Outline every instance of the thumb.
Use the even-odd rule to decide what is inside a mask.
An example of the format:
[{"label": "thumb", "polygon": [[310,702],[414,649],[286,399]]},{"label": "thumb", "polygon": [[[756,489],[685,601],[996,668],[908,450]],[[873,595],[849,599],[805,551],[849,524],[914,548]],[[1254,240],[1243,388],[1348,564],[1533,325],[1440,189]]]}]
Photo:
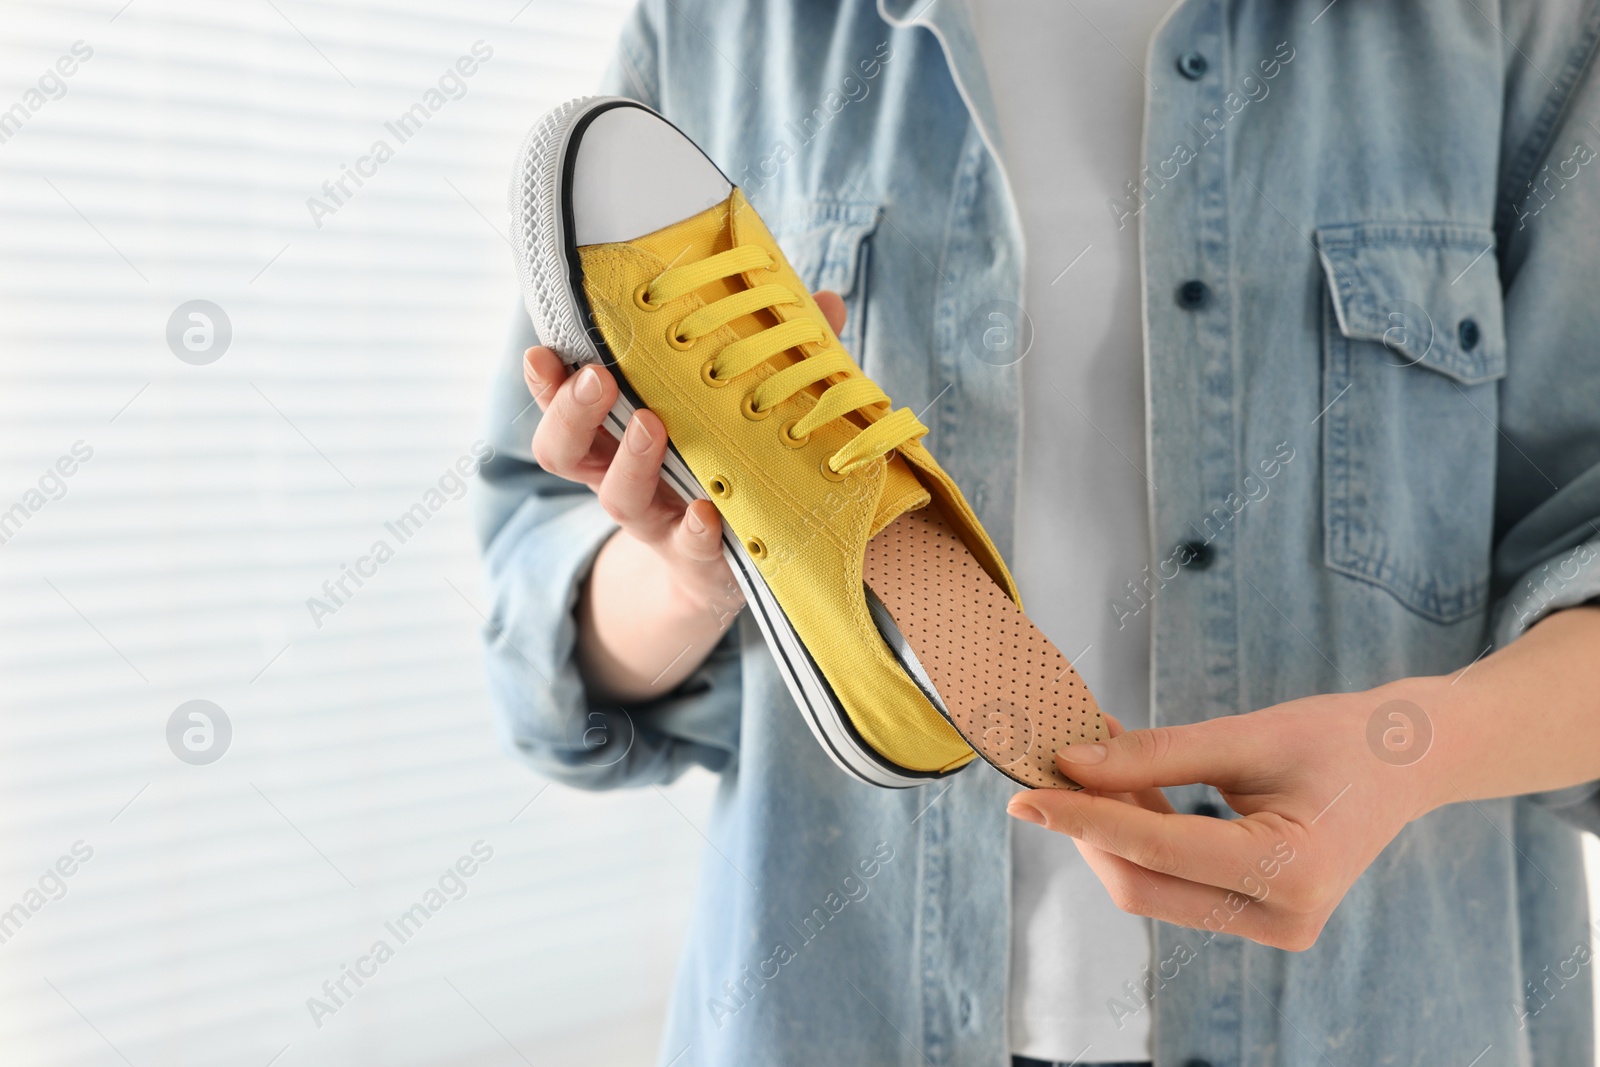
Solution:
[{"label": "thumb", "polygon": [[1105,741],[1070,745],[1057,752],[1056,761],[1062,772],[1089,789],[1105,792],[1133,792],[1154,787],[1199,783],[1224,784],[1234,778],[1246,761],[1243,740],[1229,719],[1223,719],[1188,725],[1121,732]]},{"label": "thumb", "polygon": [[846,319],[846,307],[842,298],[838,293],[830,290],[821,290],[814,294],[814,300],[828,322],[830,327],[836,335],[843,329]]},{"label": "thumb", "polygon": [[[1097,789],[1091,791],[1097,794],[1123,800],[1161,813],[1172,814],[1177,812],[1158,787],[1127,792],[1119,792]],[[1102,715],[1107,724],[1109,737],[1116,738],[1128,732],[1118,719],[1102,709]],[[1065,762],[1058,765],[1065,767]]]}]

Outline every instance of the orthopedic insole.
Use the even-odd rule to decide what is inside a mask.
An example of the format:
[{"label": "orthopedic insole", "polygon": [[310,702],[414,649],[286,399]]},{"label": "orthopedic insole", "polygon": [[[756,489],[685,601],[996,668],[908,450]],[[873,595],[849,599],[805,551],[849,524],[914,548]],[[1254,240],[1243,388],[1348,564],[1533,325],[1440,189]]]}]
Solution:
[{"label": "orthopedic insole", "polygon": [[1029,787],[1081,788],[1057,769],[1053,754],[1065,745],[1107,739],[1107,726],[1096,701],[1066,657],[1037,628],[983,568],[932,506],[901,515],[867,543],[863,582],[899,632],[885,635],[913,677],[936,694],[935,704],[977,753],[1007,776]]}]

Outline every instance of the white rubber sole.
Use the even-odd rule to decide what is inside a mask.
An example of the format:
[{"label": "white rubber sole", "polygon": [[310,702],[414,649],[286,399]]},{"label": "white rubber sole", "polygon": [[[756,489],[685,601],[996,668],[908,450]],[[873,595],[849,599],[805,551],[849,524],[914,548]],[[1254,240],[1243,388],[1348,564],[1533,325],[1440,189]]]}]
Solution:
[{"label": "white rubber sole", "polygon": [[[587,119],[610,107],[643,105],[618,97],[589,97],[569,101],[550,112],[529,132],[520,150],[509,193],[514,251],[525,303],[541,342],[555,351],[570,369],[593,363],[610,364],[604,340],[590,322],[586,306],[574,289],[578,270],[566,237],[568,154],[574,135],[580,135]],[[861,740],[738,537],[723,523],[723,552],[795,701],[818,742],[841,769],[866,783],[889,788],[915,787],[955,772],[917,772],[895,766]],[[663,477],[686,502],[707,496],[675,448],[669,446],[663,465]],[[604,424],[619,440],[636,406],[625,385]]]}]

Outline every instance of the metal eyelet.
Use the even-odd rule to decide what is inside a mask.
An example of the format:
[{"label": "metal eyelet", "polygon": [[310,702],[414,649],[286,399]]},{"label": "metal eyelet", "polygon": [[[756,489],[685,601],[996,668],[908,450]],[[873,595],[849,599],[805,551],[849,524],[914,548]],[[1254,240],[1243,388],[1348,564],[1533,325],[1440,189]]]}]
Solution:
[{"label": "metal eyelet", "polygon": [[758,409],[754,403],[754,394],[750,393],[745,396],[741,403],[741,412],[748,419],[752,421],[760,421],[768,417],[773,409]]},{"label": "metal eyelet", "polygon": [[795,437],[792,432],[793,428],[797,425],[799,419],[794,419],[784,424],[780,431],[780,438],[785,446],[796,449],[803,447],[809,440],[810,434],[800,437]]},{"label": "metal eyelet", "polygon": [[694,340],[680,337],[678,332],[681,322],[669,327],[666,333],[666,341],[674,350],[685,351],[693,347]]},{"label": "metal eyelet", "polygon": [[708,481],[708,489],[712,496],[725,500],[730,497],[732,492],[731,482],[723,476],[715,476]]},{"label": "metal eyelet", "polygon": [[701,371],[702,380],[707,385],[713,388],[721,388],[726,386],[728,382],[718,378],[713,374],[715,358],[707,360],[702,366]]},{"label": "metal eyelet", "polygon": [[848,477],[847,472],[835,472],[829,466],[827,460],[823,460],[819,465],[822,476],[827,480],[835,482],[841,481]]},{"label": "metal eyelet", "polygon": [[756,537],[748,537],[744,543],[744,548],[751,558],[757,560],[765,559],[767,555],[767,547],[761,539]]},{"label": "metal eyelet", "polygon": [[634,301],[637,307],[648,312],[654,312],[663,305],[649,301],[647,294],[650,283],[646,281],[636,288],[634,295]]}]

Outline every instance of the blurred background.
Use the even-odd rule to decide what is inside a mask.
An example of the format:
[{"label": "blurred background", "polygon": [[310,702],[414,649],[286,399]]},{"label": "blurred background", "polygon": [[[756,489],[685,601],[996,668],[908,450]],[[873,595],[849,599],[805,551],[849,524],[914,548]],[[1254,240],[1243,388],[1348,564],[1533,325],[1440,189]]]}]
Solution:
[{"label": "blurred background", "polygon": [[[692,888],[712,779],[698,776],[668,790],[594,796],[545,785],[499,747],[478,652],[484,602],[460,469],[473,470],[486,384],[520,304],[506,235],[505,193],[518,140],[548,106],[596,87],[628,0],[306,0],[36,2],[0,2],[0,800],[0,1063],[109,1067],[645,1063],[652,1060]],[[382,539],[394,552],[360,583],[340,578]]]}]

